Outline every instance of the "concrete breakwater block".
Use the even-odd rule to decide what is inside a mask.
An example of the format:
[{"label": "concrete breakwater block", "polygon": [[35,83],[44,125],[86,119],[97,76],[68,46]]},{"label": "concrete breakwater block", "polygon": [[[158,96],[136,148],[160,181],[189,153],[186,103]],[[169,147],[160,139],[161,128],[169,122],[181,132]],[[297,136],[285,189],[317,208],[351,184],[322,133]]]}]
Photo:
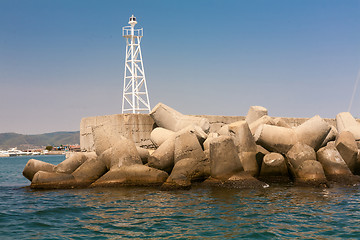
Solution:
[{"label": "concrete breakwater block", "polygon": [[237,148],[239,158],[245,172],[249,173],[253,176],[257,176],[259,172],[259,167],[256,160],[257,148],[255,141],[252,134],[246,121],[238,121],[229,125],[229,132],[232,137]]},{"label": "concrete breakwater block", "polygon": [[197,181],[202,181],[209,177],[210,173],[210,165],[209,161],[205,159],[201,160],[192,158],[186,158],[177,162],[174,167],[169,177],[166,181],[161,187],[162,190],[183,189],[188,189],[191,187],[191,183]]},{"label": "concrete breakwater block", "polygon": [[99,156],[105,151],[110,148],[117,143],[117,142],[126,138],[119,134],[115,134],[117,133],[113,131],[107,126],[98,126],[92,128],[95,152]]},{"label": "concrete breakwater block", "polygon": [[265,124],[270,125],[276,125],[274,121],[270,116],[266,115],[258,119],[250,124],[249,125],[250,130],[253,135],[255,134],[257,129],[261,126]]},{"label": "concrete breakwater block", "polygon": [[272,182],[287,182],[291,179],[289,179],[288,169],[286,164],[285,159],[281,154],[277,153],[270,153],[266,155],[265,154],[262,164],[259,177],[262,180]]},{"label": "concrete breakwater block", "polygon": [[175,164],[179,161],[186,158],[192,158],[196,159],[201,160],[205,159],[205,155],[201,146],[195,134],[189,132],[185,132],[175,137],[174,159],[174,164]]},{"label": "concrete breakwater block", "polygon": [[295,128],[295,130],[297,137],[298,141],[306,144],[313,148],[316,151],[320,148],[324,140],[328,134],[331,128],[330,125],[325,122],[320,116],[316,115],[299,126]]},{"label": "concrete breakwater block", "polygon": [[78,167],[84,163],[87,159],[86,155],[82,153],[75,153],[68,156],[70,157],[64,160],[64,161],[60,163],[55,167],[55,171],[58,173],[65,173],[70,174],[74,172]]},{"label": "concrete breakwater block", "polygon": [[249,125],[251,124],[260,118],[266,115],[268,115],[268,110],[265,108],[261,106],[251,106],[249,109],[247,114],[245,120]]},{"label": "concrete breakwater block", "polygon": [[193,124],[197,125],[201,127],[203,131],[208,132],[210,127],[210,123],[206,118],[202,118],[198,117],[184,115],[181,113],[162,103],[158,103],[151,111],[150,115],[154,120],[157,126],[176,132],[188,126]]},{"label": "concrete breakwater block", "polygon": [[22,174],[23,174],[24,178],[25,176],[28,180],[32,181],[34,176],[38,171],[55,172],[55,165],[38,160],[34,159],[30,159],[25,166],[25,167]]},{"label": "concrete breakwater block", "polygon": [[264,124],[259,127],[256,131],[254,136],[256,143],[261,145],[270,151],[285,154],[289,151],[292,146],[298,142],[304,143],[317,150],[321,147],[331,128],[324,120],[317,115],[295,128],[294,129],[290,128],[276,126]]},{"label": "concrete breakwater block", "polygon": [[294,178],[298,178],[298,170],[304,161],[309,160],[316,160],[316,154],[315,150],[311,147],[303,143],[297,142],[286,154],[286,158],[287,164],[289,167],[289,169],[292,174]]},{"label": "concrete breakwater block", "polygon": [[297,136],[295,130],[293,129],[282,127],[264,124],[258,128],[254,137],[256,141],[256,143],[262,146],[271,152],[275,152],[279,153],[286,154],[295,143],[298,142]]},{"label": "concrete breakwater block", "polygon": [[163,143],[152,153],[148,159],[148,166],[151,167],[168,172],[169,173],[170,173],[174,165],[174,161],[175,143],[175,138],[171,137]]},{"label": "concrete breakwater block", "polygon": [[338,177],[342,177],[352,175],[352,174],[346,163],[343,159],[338,151],[334,146],[329,145],[327,146],[322,148],[317,151],[317,160],[322,164],[325,174],[328,179],[328,180],[337,179]]},{"label": "concrete breakwater block", "polygon": [[92,157],[94,158],[90,158],[86,161],[78,168],[72,173],[76,181],[79,186],[87,186],[94,182],[95,181],[108,171],[108,170],[104,162],[98,157]]},{"label": "concrete breakwater block", "polygon": [[99,158],[105,163],[106,167],[110,170],[110,169],[120,167],[124,165],[141,164],[142,164],[142,161],[140,157],[137,149],[134,143],[130,140],[124,138],[120,140],[114,145],[114,146],[108,149],[101,154]]},{"label": "concrete breakwater block", "polygon": [[49,172],[43,171],[38,171],[34,176],[34,177],[30,186],[31,188],[38,189],[50,189],[69,188],[73,188],[77,186],[78,185],[73,175],[64,173]]},{"label": "concrete breakwater block", "polygon": [[336,126],[339,133],[343,132],[344,131],[348,131],[352,133],[356,140],[360,140],[360,123],[358,123],[354,117],[348,112],[343,112],[336,115]]},{"label": "concrete breakwater block", "polygon": [[326,186],[327,182],[327,180],[322,166],[321,163],[315,160],[304,160],[297,169],[296,174],[295,183],[300,184],[310,185],[321,186]]},{"label": "concrete breakwater block", "polygon": [[348,131],[342,131],[338,136],[335,142],[336,149],[337,149],[343,159],[346,163],[352,173],[354,173],[358,170],[359,166],[357,159],[358,152],[358,148],[354,137],[352,133]]},{"label": "concrete breakwater block", "polygon": [[154,143],[156,147],[158,147],[164,142],[171,137],[174,136],[175,132],[161,127],[157,127],[151,132],[150,136],[150,140]]},{"label": "concrete breakwater block", "polygon": [[243,170],[238,154],[236,147],[231,137],[224,136],[220,136],[212,141],[210,144],[210,169],[211,177],[222,180],[226,180],[231,176]]},{"label": "concrete breakwater block", "polygon": [[168,179],[168,175],[166,172],[156,169],[140,164],[133,164],[135,165],[125,166],[113,169],[109,171],[91,185],[91,187],[108,187],[129,186],[147,186],[160,185]]}]

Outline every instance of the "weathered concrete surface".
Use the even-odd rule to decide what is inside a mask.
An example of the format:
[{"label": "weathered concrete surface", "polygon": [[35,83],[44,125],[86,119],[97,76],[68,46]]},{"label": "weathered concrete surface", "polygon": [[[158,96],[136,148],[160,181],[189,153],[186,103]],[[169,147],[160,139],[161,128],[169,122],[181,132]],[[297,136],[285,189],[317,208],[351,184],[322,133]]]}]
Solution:
[{"label": "weathered concrete surface", "polygon": [[55,172],[55,165],[38,160],[34,159],[30,159],[25,166],[24,170],[23,171],[23,176],[27,178],[28,180],[32,181],[34,176],[38,171]]},{"label": "weathered concrete surface", "polygon": [[150,140],[154,143],[156,147],[158,147],[164,142],[175,134],[175,132],[161,127],[157,127],[151,132],[150,136]]},{"label": "weathered concrete surface", "polygon": [[336,128],[336,127],[331,125],[331,128],[329,132],[323,141],[321,145],[321,147],[322,147],[326,146],[328,142],[333,141],[335,140],[338,134],[338,132]]},{"label": "weathered concrete surface", "polygon": [[298,170],[304,161],[309,160],[316,160],[316,153],[313,148],[309,146],[306,144],[298,142],[287,152],[286,157],[287,163],[289,167],[289,169],[294,177],[294,178],[298,178]]},{"label": "weathered concrete surface", "polygon": [[294,181],[298,184],[312,185],[317,186],[321,185],[325,186],[327,184],[327,180],[322,166],[321,163],[315,160],[306,160],[301,163],[301,164],[297,169],[297,175]]},{"label": "weathered concrete surface", "polygon": [[290,180],[289,178],[287,166],[285,160],[285,159],[281,154],[277,153],[270,153],[266,155],[265,154],[263,161],[260,172],[259,179],[266,181],[273,182],[281,182],[285,181],[286,182]]},{"label": "weathered concrete surface", "polygon": [[168,172],[169,173],[170,173],[174,165],[174,160],[175,142],[175,138],[171,137],[162,144],[152,153],[148,159],[148,166],[151,167]]},{"label": "weathered concrete surface", "polygon": [[231,137],[224,136],[220,136],[212,141],[210,144],[210,167],[211,177],[216,178],[222,180],[226,180],[231,176],[243,170],[238,154],[236,147]]},{"label": "weathered concrete surface", "polygon": [[74,176],[70,174],[51,172],[42,171],[38,171],[34,176],[31,184],[30,187],[36,189],[50,189],[69,188],[73,188],[78,186],[77,182],[75,180]]},{"label": "weathered concrete surface", "polygon": [[297,137],[298,141],[306,144],[313,148],[316,151],[320,148],[324,140],[328,134],[331,128],[329,124],[324,121],[320,116],[316,115],[299,126],[295,128],[295,130]]},{"label": "weathered concrete surface", "polygon": [[265,108],[261,106],[251,106],[249,109],[245,119],[246,121],[249,125],[251,124],[260,118],[266,115],[268,115],[268,110]]},{"label": "weathered concrete surface", "polygon": [[273,119],[269,116],[268,115],[264,115],[264,116],[258,119],[250,124],[249,125],[250,130],[253,135],[255,135],[256,131],[261,125],[266,124],[271,125],[275,125],[275,123]]},{"label": "weathered concrete surface", "polygon": [[124,166],[113,169],[108,172],[92,184],[91,183],[91,187],[108,187],[129,186],[147,186],[160,185],[168,179],[168,175],[166,172],[156,169],[140,164],[134,164],[136,165]]},{"label": "weathered concrete surface", "polygon": [[129,165],[138,164],[142,164],[142,161],[140,157],[137,149],[134,143],[130,140],[124,138],[120,140],[119,140],[113,147],[108,149],[102,153],[99,157],[106,165],[107,169],[117,168],[122,166]]},{"label": "weathered concrete surface", "polygon": [[179,161],[186,158],[191,158],[199,160],[201,160],[205,159],[205,155],[196,135],[194,133],[186,132],[175,137],[174,161],[175,165]]},{"label": "weathered concrete surface", "polygon": [[257,144],[261,145],[266,149],[270,151],[279,153],[286,154],[289,149],[298,141],[297,135],[294,129],[264,124],[258,128],[256,133],[254,137]]},{"label": "weathered concrete surface", "polygon": [[248,125],[247,121],[239,121],[228,125],[230,134],[232,137],[237,148],[239,158],[245,172],[247,172],[253,176],[257,176],[259,172],[259,167],[256,160],[257,148],[256,144]]},{"label": "weathered concrete surface", "polygon": [[197,125],[201,127],[203,131],[208,132],[210,127],[208,119],[192,116],[185,115],[166,105],[162,103],[158,103],[151,111],[150,115],[154,120],[157,126],[165,128],[172,131],[176,132],[190,125]]},{"label": "weathered concrete surface", "polygon": [[177,162],[174,167],[169,177],[166,181],[162,186],[162,190],[181,189],[187,189],[191,187],[191,183],[195,181],[200,181],[205,180],[209,175],[209,171],[206,169],[209,168],[209,161],[205,160],[200,160],[192,158],[186,158]]},{"label": "weathered concrete surface", "polygon": [[343,177],[347,176],[352,175],[352,174],[346,163],[342,158],[340,154],[337,149],[333,146],[326,145],[328,146],[322,148],[317,151],[317,159],[322,165],[326,176],[329,180],[336,179],[339,177]]},{"label": "weathered concrete surface", "polygon": [[155,150],[151,150],[139,147],[136,147],[137,150],[143,164],[146,164],[148,161],[149,156],[150,158],[150,153],[151,153]]},{"label": "weathered concrete surface", "polygon": [[100,177],[107,172],[107,168],[104,162],[98,157],[93,157],[95,158],[90,158],[86,161],[72,173],[78,185],[87,186],[98,179]]},{"label": "weathered concrete surface", "polygon": [[[92,128],[95,127],[102,126],[114,134],[118,134],[134,141],[137,146],[141,146],[147,148],[153,148],[153,144],[150,139],[150,135],[155,126],[152,117],[148,114],[114,114],[116,115],[111,115],[82,118],[80,125],[80,143],[82,151],[94,151],[94,137]],[[205,115],[194,115],[194,117],[205,118],[209,121],[210,127],[210,132],[218,132],[224,125],[239,121],[245,120],[245,116],[227,116]],[[296,127],[305,122],[309,118],[287,118],[283,117],[281,118],[289,127]],[[336,126],[335,119],[324,119],[329,125]]]},{"label": "weathered concrete surface", "polygon": [[354,136],[356,140],[360,140],[360,123],[348,112],[343,112],[336,115],[336,124],[338,132],[340,133],[344,131],[348,131],[352,133]]},{"label": "weathered concrete surface", "polygon": [[74,172],[80,165],[84,163],[87,159],[86,155],[82,153],[75,153],[70,156],[70,157],[66,159],[55,167],[55,171],[59,173],[65,173],[70,174]]},{"label": "weathered concrete surface", "polygon": [[153,129],[154,124],[153,120],[149,114],[118,114],[114,115],[110,115],[82,118],[80,125],[80,143],[82,151],[94,151],[94,143],[93,128],[101,126],[105,128],[108,132],[112,132],[114,134],[118,134],[124,136],[125,138],[133,140],[137,146],[151,147],[150,134]]},{"label": "weathered concrete surface", "polygon": [[348,131],[342,131],[338,136],[335,142],[336,149],[337,149],[341,156],[348,166],[352,173],[355,173],[358,168],[357,158],[358,150],[356,142],[354,137],[352,133]]}]

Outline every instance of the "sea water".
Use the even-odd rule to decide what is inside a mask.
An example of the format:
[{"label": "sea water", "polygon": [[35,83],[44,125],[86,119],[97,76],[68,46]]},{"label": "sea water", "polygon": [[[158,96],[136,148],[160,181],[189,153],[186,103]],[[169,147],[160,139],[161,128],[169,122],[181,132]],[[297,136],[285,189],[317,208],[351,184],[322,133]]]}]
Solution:
[{"label": "sea water", "polygon": [[[327,239],[360,239],[360,187],[303,188],[286,185],[272,185],[268,188],[256,190],[209,188],[196,187],[186,191],[161,191],[156,188],[109,188],[58,190],[33,190],[29,188],[30,182],[21,175],[26,162],[32,157],[11,157],[9,158],[0,158],[0,239],[200,239]],[[56,164],[64,160],[64,156],[35,156],[36,159]]]}]

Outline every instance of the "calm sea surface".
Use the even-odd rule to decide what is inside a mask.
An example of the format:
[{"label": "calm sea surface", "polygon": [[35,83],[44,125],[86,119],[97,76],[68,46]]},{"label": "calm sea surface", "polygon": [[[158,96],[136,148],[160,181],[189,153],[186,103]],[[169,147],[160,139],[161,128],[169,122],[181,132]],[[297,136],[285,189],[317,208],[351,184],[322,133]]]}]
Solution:
[{"label": "calm sea surface", "polygon": [[[360,239],[360,187],[340,187],[325,189],[302,188],[287,186],[273,186],[260,190],[239,190],[202,188],[196,187],[188,191],[160,191],[155,188],[88,189],[36,191],[26,188],[31,183],[22,176],[22,171],[29,157],[13,157],[9,158],[0,158],[0,239],[145,239],[231,239],[235,238],[264,239]],[[56,164],[64,160],[64,156],[38,156],[36,159]]]}]

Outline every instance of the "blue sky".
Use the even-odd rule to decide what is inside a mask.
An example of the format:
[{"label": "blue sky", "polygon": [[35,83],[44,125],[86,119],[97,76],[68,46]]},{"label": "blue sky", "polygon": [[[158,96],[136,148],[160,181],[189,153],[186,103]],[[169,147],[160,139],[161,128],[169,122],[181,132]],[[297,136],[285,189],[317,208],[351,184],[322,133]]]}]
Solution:
[{"label": "blue sky", "polygon": [[[14,132],[30,134],[58,131],[79,130],[79,124],[82,117],[121,113],[122,91],[125,51],[125,40],[121,35],[121,27],[126,26],[131,13],[137,17],[139,27],[144,27],[144,36],[141,44],[148,88],[152,107],[160,101],[185,114],[246,115],[250,105],[260,105],[268,108],[270,116],[297,117],[311,117],[317,114],[325,118],[334,118],[338,112],[347,111],[360,66],[360,0],[249,0],[245,1],[185,0],[120,1],[100,0],[0,0],[0,132]],[[360,88],[355,96],[351,111],[354,116],[360,117]]]}]

